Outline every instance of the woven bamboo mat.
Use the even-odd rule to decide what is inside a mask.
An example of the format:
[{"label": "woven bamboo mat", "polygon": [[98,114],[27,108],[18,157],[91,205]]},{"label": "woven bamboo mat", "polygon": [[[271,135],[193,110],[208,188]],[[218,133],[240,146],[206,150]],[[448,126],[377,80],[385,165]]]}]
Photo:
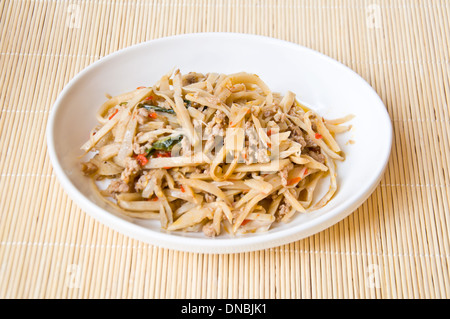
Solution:
[{"label": "woven bamboo mat", "polygon": [[[317,1],[309,0],[209,1],[203,0],[111,1],[0,0],[0,174],[0,297],[7,298],[450,298],[449,260],[450,136],[450,5],[448,1],[399,1],[369,0]],[[368,200],[350,216],[332,227],[306,239],[276,248],[248,253],[213,255],[179,252],[152,246],[119,234],[89,217],[70,200],[57,182],[47,155],[45,129],[51,107],[66,83],[83,68],[109,53],[139,42],[176,34],[206,31],[228,31],[266,35],[304,45],[335,58],[357,72],[373,86],[384,102],[391,116],[395,133],[391,158],[386,173],[379,186]]]}]

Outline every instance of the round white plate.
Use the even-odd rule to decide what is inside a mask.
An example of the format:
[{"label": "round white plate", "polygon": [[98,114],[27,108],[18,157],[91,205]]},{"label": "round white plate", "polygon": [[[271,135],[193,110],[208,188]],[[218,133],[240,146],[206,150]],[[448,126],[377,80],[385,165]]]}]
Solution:
[{"label": "round white plate", "polygon": [[[260,36],[230,33],[200,33],[181,35],[153,40],[126,48],[105,57],[90,65],[71,80],[58,97],[51,111],[47,129],[48,151],[57,177],[67,193],[86,213],[108,226],[124,234],[150,244],[178,250],[207,253],[234,253],[270,248],[301,239],[321,231],[343,219],[363,203],[376,187],[384,171],[390,154],[392,137],[391,121],[384,105],[372,87],[353,71],[331,58],[312,50],[286,41]],[[115,95],[132,90],[140,86],[150,86],[174,67],[179,68],[183,74],[192,71],[204,73],[212,72],[225,73],[246,72],[258,74],[273,91],[284,94],[289,90],[295,93],[298,99],[326,118],[338,118],[352,113],[355,117],[351,121],[352,129],[338,138],[346,157],[346,161],[337,163],[339,190],[325,207],[310,213],[296,215],[291,222],[277,224],[267,232],[233,236],[225,235],[214,238],[207,238],[201,233],[167,232],[159,228],[159,221],[132,220],[120,214],[93,194],[88,178],[81,174],[79,159],[81,146],[96,123],[94,114],[105,100],[105,94]]]}]

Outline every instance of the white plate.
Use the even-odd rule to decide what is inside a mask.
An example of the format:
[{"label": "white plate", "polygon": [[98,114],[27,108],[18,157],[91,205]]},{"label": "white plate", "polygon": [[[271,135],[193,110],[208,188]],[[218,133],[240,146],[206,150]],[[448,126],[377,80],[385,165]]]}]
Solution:
[{"label": "white plate", "polygon": [[[184,251],[208,253],[233,253],[270,248],[301,239],[323,230],[343,219],[363,203],[376,187],[385,169],[391,150],[392,128],[389,116],[382,102],[370,85],[354,72],[333,59],[307,48],[285,41],[259,36],[229,33],[201,33],[169,37],[138,44],[114,53],[97,61],[75,76],[60,94],[54,105],[48,122],[47,135],[48,149],[55,173],[66,192],[86,213],[108,226],[126,235],[154,245]],[[134,221],[119,214],[94,195],[87,178],[81,174],[79,161],[80,147],[85,141],[92,127],[97,124],[94,115],[96,111],[105,100],[105,93],[116,95],[144,85],[152,85],[173,67],[179,68],[183,74],[192,71],[205,73],[210,72],[231,73],[243,71],[258,74],[272,90],[284,94],[288,90],[293,91],[299,99],[326,118],[335,118],[354,113],[355,117],[351,122],[354,129],[338,138],[347,159],[337,165],[339,191],[325,207],[312,213],[296,215],[290,223],[276,225],[266,233],[247,234],[233,238],[227,235],[211,239],[200,233],[168,233],[160,229],[158,221]],[[347,143],[351,139],[353,144]]]}]

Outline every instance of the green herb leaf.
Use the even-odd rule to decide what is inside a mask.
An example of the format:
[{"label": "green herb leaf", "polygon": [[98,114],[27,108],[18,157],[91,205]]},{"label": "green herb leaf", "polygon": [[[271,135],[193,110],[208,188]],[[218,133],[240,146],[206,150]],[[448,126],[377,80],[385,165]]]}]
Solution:
[{"label": "green herb leaf", "polygon": [[186,109],[187,108],[191,106],[191,101],[189,100],[183,99],[185,100],[183,100],[186,105]]},{"label": "green herb leaf", "polygon": [[150,111],[154,111],[168,113],[173,114],[176,112],[172,109],[168,109],[161,107],[142,103],[138,105]]},{"label": "green herb leaf", "polygon": [[183,139],[183,135],[178,135],[180,136],[173,137],[169,136],[161,139],[153,143],[151,148],[146,150],[146,156],[153,154],[156,151],[171,151],[174,146],[179,143]]}]

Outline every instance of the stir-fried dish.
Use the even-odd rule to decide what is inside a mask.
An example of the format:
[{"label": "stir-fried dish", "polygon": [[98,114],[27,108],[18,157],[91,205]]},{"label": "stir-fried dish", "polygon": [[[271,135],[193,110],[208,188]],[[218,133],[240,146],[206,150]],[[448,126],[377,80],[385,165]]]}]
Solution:
[{"label": "stir-fried dish", "polygon": [[[206,236],[214,237],[225,231],[232,234],[266,231],[276,222],[287,222],[297,214],[312,211],[327,204],[337,190],[335,160],[343,161],[344,157],[334,135],[348,130],[350,126],[344,125],[352,116],[331,120],[325,119],[297,101],[295,94],[289,91],[283,95],[273,92],[257,75],[246,73],[224,74],[191,72],[183,75],[178,69],[165,75],[151,87],[139,87],[134,91],[111,97],[100,107],[96,115],[99,123],[92,131],[89,138],[81,148],[91,158],[82,162],[82,171],[92,178],[97,190],[108,203],[119,207],[124,214],[136,218],[159,220],[162,228],[168,231],[202,231]],[[314,201],[314,194],[320,179],[329,177],[329,190],[319,199]],[[98,181],[109,181],[108,187],[101,189],[97,187]]]}]

